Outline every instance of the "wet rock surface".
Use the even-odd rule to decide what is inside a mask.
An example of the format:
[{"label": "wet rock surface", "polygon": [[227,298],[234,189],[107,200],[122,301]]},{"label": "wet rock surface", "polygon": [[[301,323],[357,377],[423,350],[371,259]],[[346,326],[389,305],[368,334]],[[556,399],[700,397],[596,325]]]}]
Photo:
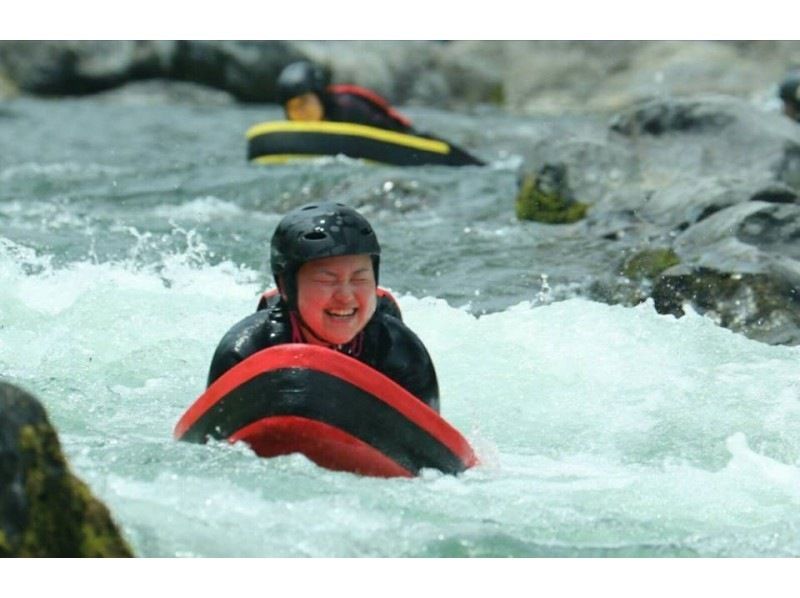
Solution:
[{"label": "wet rock surface", "polygon": [[71,472],[61,450],[57,434],[48,420],[45,410],[35,397],[12,385],[0,381],[0,557],[127,557],[133,555],[104,504],[95,497],[86,485]]},{"label": "wet rock surface", "polygon": [[594,279],[584,292],[596,300],[630,305],[651,298],[659,312],[681,316],[687,308],[709,316],[721,325],[761,341],[776,344],[800,344],[800,321],[797,300],[800,287],[800,210],[796,172],[800,127],[779,114],[767,112],[743,100],[714,96],[688,99],[648,100],[612,115],[604,124],[599,120],[570,136],[545,134],[529,148],[518,148],[527,159],[520,170],[520,187],[555,158],[568,170],[572,192],[589,204],[585,219],[577,224],[588,238],[608,240],[606,256],[618,251],[618,260],[598,258],[594,269],[587,263],[585,277]]}]

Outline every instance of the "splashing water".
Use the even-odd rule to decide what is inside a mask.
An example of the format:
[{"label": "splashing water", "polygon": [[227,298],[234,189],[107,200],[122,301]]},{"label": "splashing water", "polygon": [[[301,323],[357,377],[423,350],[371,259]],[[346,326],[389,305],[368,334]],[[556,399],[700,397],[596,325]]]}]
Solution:
[{"label": "splashing water", "polygon": [[[13,107],[24,116],[14,134],[19,154],[0,151],[0,371],[5,379],[35,393],[45,404],[73,469],[109,507],[138,556],[795,556],[800,555],[800,384],[797,379],[798,348],[767,346],[730,332],[693,313],[679,319],[657,314],[650,303],[627,309],[575,297],[545,263],[565,264],[587,244],[574,233],[515,223],[510,206],[516,173],[500,159],[487,169],[395,169],[337,160],[260,170],[242,163],[242,130],[263,116],[243,107],[214,112],[177,107],[130,110],[94,104],[20,102]],[[382,283],[397,294],[406,320],[428,346],[439,375],[443,416],[467,436],[483,463],[456,478],[430,471],[415,479],[374,479],[321,469],[300,455],[261,460],[243,445],[176,443],[172,426],[203,389],[211,354],[224,331],[252,310],[269,277],[262,271],[267,238],[285,209],[320,196],[346,200],[368,214],[383,243]],[[57,137],[46,146],[22,124],[38,121]],[[430,121],[458,140],[458,130],[443,116]],[[56,126],[48,118],[66,123],[99,122],[100,127]],[[83,147],[83,153],[61,156],[70,147]],[[119,142],[109,148],[99,130]],[[158,160],[144,150],[158,147]]]},{"label": "splashing water", "polygon": [[172,426],[204,386],[206,367],[218,339],[231,323],[254,308],[258,274],[229,264],[203,265],[191,246],[181,255],[167,255],[158,267],[141,268],[136,262],[96,264],[82,261],[60,269],[23,247],[5,242],[0,253],[2,324],[0,328],[0,366],[8,379],[40,395],[58,429],[72,466],[109,505],[139,555],[272,556],[789,555],[800,552],[800,402],[795,367],[799,349],[766,346],[731,333],[696,315],[677,320],[656,314],[650,304],[629,310],[576,299],[540,306],[523,303],[480,318],[437,299],[399,295],[406,319],[427,344],[439,371],[444,416],[466,434],[481,456],[482,465],[458,477],[429,472],[415,480],[376,480],[320,469],[299,455],[263,460],[243,446],[185,444],[172,441]]}]

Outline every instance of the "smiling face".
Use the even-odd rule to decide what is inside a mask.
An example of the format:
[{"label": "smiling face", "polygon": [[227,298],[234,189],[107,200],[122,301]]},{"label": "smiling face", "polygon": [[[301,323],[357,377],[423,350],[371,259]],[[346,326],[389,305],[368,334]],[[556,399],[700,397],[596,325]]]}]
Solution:
[{"label": "smiling face", "polygon": [[363,254],[322,258],[305,263],[299,270],[297,276],[297,306],[304,325],[306,339],[313,344],[329,344],[340,345],[350,342],[364,327],[376,310],[376,285],[371,257]]}]

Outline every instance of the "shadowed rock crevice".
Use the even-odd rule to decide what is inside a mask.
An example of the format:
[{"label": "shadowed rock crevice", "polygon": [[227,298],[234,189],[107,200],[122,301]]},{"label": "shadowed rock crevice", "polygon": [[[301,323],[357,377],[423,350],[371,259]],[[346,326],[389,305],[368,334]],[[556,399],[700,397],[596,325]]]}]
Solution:
[{"label": "shadowed rock crevice", "polygon": [[788,204],[797,203],[798,195],[794,190],[782,185],[776,184],[771,187],[760,190],[753,195],[751,199],[753,201],[761,201],[769,203]]},{"label": "shadowed rock crevice", "polygon": [[611,130],[627,136],[650,135],[657,136],[672,132],[687,133],[691,132],[702,133],[711,130],[719,130],[733,123],[734,119],[731,115],[715,111],[705,104],[699,102],[687,101],[668,103],[659,100],[650,102],[618,115],[613,118],[610,126]]}]

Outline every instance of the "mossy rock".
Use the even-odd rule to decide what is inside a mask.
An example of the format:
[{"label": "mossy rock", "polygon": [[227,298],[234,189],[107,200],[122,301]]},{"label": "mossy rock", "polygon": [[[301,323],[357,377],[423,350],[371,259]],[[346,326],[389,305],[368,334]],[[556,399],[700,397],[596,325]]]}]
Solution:
[{"label": "mossy rock", "polygon": [[715,271],[707,268],[699,268],[680,274],[666,274],[658,278],[652,292],[657,312],[681,317],[684,313],[683,305],[690,304],[693,310],[709,317],[725,328],[741,333],[752,339],[771,344],[800,345],[800,291],[792,281],[773,274],[741,274]]},{"label": "mossy rock", "polygon": [[56,432],[52,427],[41,404],[29,394],[9,384],[0,383],[0,556],[33,557],[125,557],[134,556],[112,519],[106,506],[94,497],[86,485],[71,473],[62,452]]},{"label": "mossy rock", "polygon": [[541,190],[537,176],[528,174],[523,177],[521,181],[515,203],[516,215],[518,219],[535,221],[550,224],[564,224],[577,222],[585,217],[589,205],[574,200],[570,197],[557,192],[549,193]]},{"label": "mossy rock", "polygon": [[676,253],[670,248],[657,248],[640,251],[629,258],[623,263],[621,274],[632,280],[654,280],[663,272],[669,268],[679,264],[680,260]]},{"label": "mossy rock", "polygon": [[506,101],[505,87],[502,83],[498,83],[490,88],[488,94],[487,101],[492,104],[499,106],[504,106]]},{"label": "mossy rock", "polygon": [[16,97],[20,95],[19,89],[15,82],[7,75],[7,73],[0,68],[0,99],[7,99]]}]

